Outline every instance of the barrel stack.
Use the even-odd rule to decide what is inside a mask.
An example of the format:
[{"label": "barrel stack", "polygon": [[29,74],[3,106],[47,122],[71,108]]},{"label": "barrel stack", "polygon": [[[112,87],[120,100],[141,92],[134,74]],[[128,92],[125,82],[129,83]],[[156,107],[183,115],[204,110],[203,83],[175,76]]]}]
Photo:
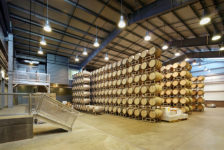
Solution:
[{"label": "barrel stack", "polygon": [[192,68],[190,64],[188,62],[184,61],[180,63],[178,63],[170,64],[161,68],[161,73],[162,71],[165,77],[162,83],[162,87],[163,85],[164,89],[160,94],[161,97],[164,97],[165,100],[164,105],[167,106],[176,107],[181,109],[183,113],[189,113],[189,115],[192,111],[193,110],[192,105],[193,100],[192,97],[193,92],[191,86],[192,86],[192,82],[191,79],[192,75],[190,72],[191,68]]},{"label": "barrel stack", "polygon": [[162,90],[161,82],[163,78],[163,74],[160,73],[160,68],[162,67],[162,63],[159,59],[161,55],[161,50],[154,47],[149,50],[146,50],[141,53],[136,54],[120,61],[105,66],[92,72],[91,81],[92,99],[95,104],[99,104],[103,106],[106,113],[123,116],[131,118],[141,119],[154,121],[159,120],[162,114],[161,105],[164,101],[164,99],[159,97],[159,95]]},{"label": "barrel stack", "polygon": [[74,75],[73,76],[73,89],[72,87],[73,95],[73,103],[74,109],[76,109],[82,111],[95,113],[99,113],[103,111],[103,108],[100,106],[96,106],[90,105],[91,101],[90,95],[91,97],[90,88],[90,77],[91,73],[87,71],[84,70],[84,71],[78,73]]},{"label": "barrel stack", "polygon": [[192,96],[193,104],[192,106],[194,111],[200,111],[200,112],[204,111],[205,106],[204,103],[205,103],[204,96],[204,81],[205,77],[203,76],[198,76],[196,77],[192,77],[191,79],[192,83],[192,87],[191,85],[193,92]]}]

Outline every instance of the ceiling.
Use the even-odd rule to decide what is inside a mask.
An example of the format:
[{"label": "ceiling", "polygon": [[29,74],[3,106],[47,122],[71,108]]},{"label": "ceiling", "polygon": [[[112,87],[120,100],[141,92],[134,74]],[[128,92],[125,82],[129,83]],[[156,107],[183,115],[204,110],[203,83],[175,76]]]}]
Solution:
[{"label": "ceiling", "polygon": [[[120,0],[90,0],[48,0],[48,6],[49,20],[53,30],[50,34],[43,31],[43,26],[45,22],[47,9],[47,0],[8,0],[7,2],[11,23],[12,21],[12,31],[14,35],[14,47],[17,54],[21,54],[29,56],[46,57],[46,53],[51,53],[70,57],[70,63],[79,65],[88,58],[82,55],[83,48],[86,47],[89,54],[93,53],[97,49],[92,46],[96,35],[96,25],[97,27],[97,33],[100,44],[117,28],[117,24],[121,12],[120,8],[121,4]],[[124,29],[95,56],[85,67],[91,69],[99,68],[105,65],[106,63],[111,63],[128,57],[133,54],[140,52],[153,46],[161,47],[164,42],[168,43],[172,41],[199,37],[211,35],[216,31],[223,34],[224,14],[224,0],[198,0],[189,5],[156,15],[137,23],[132,24]],[[156,1],[154,0],[122,0],[123,8],[122,12],[126,18],[141,8]],[[178,48],[178,51],[183,54],[191,52],[217,51],[219,45],[207,45],[203,46]],[[199,21],[203,13],[204,9],[212,16],[212,22],[205,26],[200,26]],[[161,59],[164,62],[174,58],[175,49],[170,49],[163,52]],[[44,51],[45,55],[41,56],[37,54],[40,38],[44,35],[48,44],[42,47]],[[151,31],[152,39],[149,43],[143,40],[147,30]],[[80,62],[76,63],[73,58],[79,54]],[[107,62],[104,59],[105,53],[108,53],[110,60]]]}]

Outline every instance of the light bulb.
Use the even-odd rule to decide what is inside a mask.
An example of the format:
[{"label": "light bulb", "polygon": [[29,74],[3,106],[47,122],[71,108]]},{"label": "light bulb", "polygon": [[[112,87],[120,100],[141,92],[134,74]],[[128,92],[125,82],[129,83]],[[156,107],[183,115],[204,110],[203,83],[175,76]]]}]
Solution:
[{"label": "light bulb", "polygon": [[189,61],[190,59],[189,58],[185,58],[185,61]]},{"label": "light bulb", "polygon": [[44,26],[44,30],[47,32],[51,32],[52,30],[52,29],[48,20],[49,19],[47,19]]},{"label": "light bulb", "polygon": [[41,46],[42,45],[46,45],[47,43],[44,37],[43,35],[40,41]]},{"label": "light bulb", "polygon": [[30,63],[31,66],[33,63],[33,61],[28,62]]},{"label": "light bulb", "polygon": [[212,41],[215,41],[220,39],[221,37],[221,35],[220,34],[216,34],[212,36]]},{"label": "light bulb", "polygon": [[106,52],[104,60],[105,59],[107,62],[109,59],[108,54]]},{"label": "light bulb", "polygon": [[95,47],[99,47],[99,43],[97,38],[96,38],[93,45]]},{"label": "light bulb", "polygon": [[85,47],[82,54],[85,56],[88,55],[86,48]]},{"label": "light bulb", "polygon": [[146,41],[150,41],[151,40],[151,36],[150,36],[148,31],[147,31],[145,36],[144,39]]},{"label": "light bulb", "polygon": [[118,25],[119,28],[124,28],[126,25],[126,23],[124,19],[123,15],[121,15],[120,18]]},{"label": "light bulb", "polygon": [[42,47],[40,47],[38,51],[38,54],[42,55],[43,53]]},{"label": "light bulb", "polygon": [[221,51],[223,51],[224,49],[224,45],[223,45],[218,49]]},{"label": "light bulb", "polygon": [[168,49],[168,45],[166,44],[165,43],[162,47],[163,51],[164,50]]},{"label": "light bulb", "polygon": [[175,56],[180,56],[180,54],[181,53],[177,52],[176,51]]},{"label": "light bulb", "polygon": [[205,71],[209,70],[205,67],[204,71]]},{"label": "light bulb", "polygon": [[211,18],[207,16],[206,17],[202,17],[199,23],[200,25],[204,25],[208,24],[211,20]]},{"label": "light bulb", "polygon": [[5,71],[3,70],[1,70],[1,75],[4,79],[5,77]]},{"label": "light bulb", "polygon": [[197,62],[194,60],[192,64],[193,65],[197,65]]},{"label": "light bulb", "polygon": [[209,68],[208,72],[211,72]]},{"label": "light bulb", "polygon": [[79,62],[78,54],[75,58],[75,62]]}]

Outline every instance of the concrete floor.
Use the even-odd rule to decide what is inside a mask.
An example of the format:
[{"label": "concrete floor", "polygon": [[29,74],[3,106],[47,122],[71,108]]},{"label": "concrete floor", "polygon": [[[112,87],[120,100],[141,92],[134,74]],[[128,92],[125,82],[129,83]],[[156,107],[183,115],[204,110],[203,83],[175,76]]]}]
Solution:
[{"label": "concrete floor", "polygon": [[74,130],[68,133],[58,129],[48,124],[36,125],[34,128],[35,137],[31,139],[8,143],[0,144],[0,150],[57,150],[61,149],[66,150],[129,150],[141,150],[145,149],[150,150],[162,150],[166,149],[171,150],[224,150],[224,108],[216,108],[214,109],[208,109],[204,112],[195,112],[190,116],[189,120],[171,123],[164,122],[158,123],[151,123],[109,115],[100,115],[96,116],[89,114],[81,114],[75,123]]}]

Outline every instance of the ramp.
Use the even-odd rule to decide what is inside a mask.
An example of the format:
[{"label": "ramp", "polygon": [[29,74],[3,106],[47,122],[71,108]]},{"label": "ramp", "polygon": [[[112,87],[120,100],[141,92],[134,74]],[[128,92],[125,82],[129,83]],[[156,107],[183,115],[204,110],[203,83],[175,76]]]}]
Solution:
[{"label": "ramp", "polygon": [[79,112],[63,104],[55,99],[52,98],[46,95],[40,94],[34,94],[32,99],[33,100],[32,103],[33,109],[32,111],[35,118],[48,122],[55,125],[68,131],[72,131],[72,128],[74,123],[78,116],[78,114]]}]

